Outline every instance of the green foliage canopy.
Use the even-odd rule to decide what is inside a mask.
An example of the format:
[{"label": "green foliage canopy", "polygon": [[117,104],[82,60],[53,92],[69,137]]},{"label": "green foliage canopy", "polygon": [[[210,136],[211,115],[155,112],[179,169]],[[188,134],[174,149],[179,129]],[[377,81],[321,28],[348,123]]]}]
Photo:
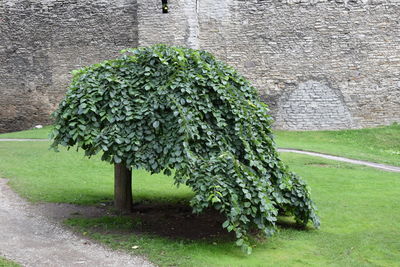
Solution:
[{"label": "green foliage canopy", "polygon": [[274,233],[278,212],[293,214],[298,222],[304,224],[311,220],[315,226],[319,227],[319,221],[306,184],[283,164],[278,157],[270,128],[271,121],[266,105],[262,103],[255,88],[232,68],[214,58],[210,53],[184,48],[157,45],[150,47],[127,50],[125,54],[119,58],[82,68],[73,73],[73,79],[66,96],[55,113],[55,124],[53,134],[55,149],[59,145],[71,147],[76,145],[84,150],[88,157],[102,152],[102,159],[112,163],[123,163],[134,168],[142,168],[154,173],[163,172],[169,176],[175,169],[174,178],[177,184],[185,184],[191,187],[195,194],[191,202],[194,212],[200,212],[211,206],[223,213],[227,219],[222,226],[236,234],[238,246],[249,252],[248,231],[255,226],[267,235]]}]

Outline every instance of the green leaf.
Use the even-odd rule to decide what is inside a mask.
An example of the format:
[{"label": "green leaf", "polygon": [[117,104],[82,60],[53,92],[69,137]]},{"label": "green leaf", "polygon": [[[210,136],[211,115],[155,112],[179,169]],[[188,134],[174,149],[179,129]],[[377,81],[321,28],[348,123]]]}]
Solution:
[{"label": "green leaf", "polygon": [[214,196],[213,198],[212,196],[211,202],[214,204],[222,201],[216,196]]},{"label": "green leaf", "polygon": [[246,246],[245,249],[247,255],[253,254],[252,253],[252,247],[250,246]]},{"label": "green leaf", "polygon": [[120,158],[116,155],[114,155],[114,162],[118,164],[122,162],[121,158]]},{"label": "green leaf", "polygon": [[239,239],[236,241],[236,245],[238,246],[242,246],[244,242],[244,240],[243,239]]}]

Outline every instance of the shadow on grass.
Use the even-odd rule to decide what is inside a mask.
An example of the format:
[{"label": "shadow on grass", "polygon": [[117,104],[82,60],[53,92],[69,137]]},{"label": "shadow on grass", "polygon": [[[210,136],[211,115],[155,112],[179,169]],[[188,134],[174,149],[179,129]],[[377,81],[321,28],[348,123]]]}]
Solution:
[{"label": "shadow on grass", "polygon": [[312,230],[313,229],[309,227],[298,223],[294,221],[292,217],[279,217],[277,223],[276,223],[279,228],[284,229],[291,229],[295,230],[304,231]]},{"label": "shadow on grass", "polygon": [[[235,240],[235,236],[233,232],[230,233],[221,227],[226,218],[215,209],[208,209],[200,214],[193,214],[192,210],[187,201],[182,201],[173,203],[167,202],[142,201],[135,204],[131,214],[120,215],[109,207],[107,212],[102,216],[95,218],[88,218],[85,213],[81,211],[75,219],[70,219],[67,223],[73,226],[82,226],[87,229],[103,234],[126,234],[147,235],[160,237],[175,240],[200,241],[211,242],[215,241],[222,242],[230,242]],[[311,229],[296,223],[291,217],[280,217],[276,225],[282,229],[292,229],[305,231]],[[264,239],[257,229],[250,231],[252,236],[257,236],[257,240]]]},{"label": "shadow on grass", "polygon": [[234,234],[228,232],[221,227],[226,218],[214,209],[208,209],[200,214],[193,214],[192,209],[189,204],[184,202],[174,203],[161,203],[143,202],[135,205],[132,214],[127,215],[133,223],[133,227],[132,231],[137,234],[143,233],[171,239],[198,240],[217,240],[230,241],[234,240]]}]

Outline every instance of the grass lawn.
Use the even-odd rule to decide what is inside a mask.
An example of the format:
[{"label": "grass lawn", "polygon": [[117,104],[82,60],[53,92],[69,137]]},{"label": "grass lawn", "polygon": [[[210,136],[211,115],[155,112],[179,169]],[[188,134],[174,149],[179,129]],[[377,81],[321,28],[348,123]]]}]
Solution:
[{"label": "grass lawn", "polygon": [[20,265],[11,261],[8,260],[1,257],[0,258],[0,267],[20,267]]},{"label": "grass lawn", "polygon": [[[390,126],[367,129],[334,131],[274,131],[276,137],[276,141],[279,147],[286,148],[292,148],[318,152],[375,162],[380,163],[384,163],[396,166],[400,166],[400,124],[394,124]],[[48,138],[49,132],[52,130],[50,126],[43,127],[45,128],[12,133],[0,134],[0,138],[23,138],[44,139]]]},{"label": "grass lawn", "polygon": [[51,132],[52,126],[46,126],[40,129],[34,129],[23,131],[8,133],[6,133],[0,134],[0,138],[20,138],[25,139],[23,138],[34,139],[48,139],[49,137],[49,133]]},{"label": "grass lawn", "polygon": [[279,147],[286,148],[292,148],[305,150],[325,153],[352,158],[393,165],[400,166],[400,124],[394,124],[390,126],[366,129],[333,131],[274,131],[276,137],[276,141]]},{"label": "grass lawn", "polygon": [[[312,189],[313,198],[319,209],[322,225],[320,230],[304,230],[296,229],[290,218],[282,218],[278,233],[273,237],[266,240],[254,239],[253,255],[246,256],[228,239],[221,237],[201,239],[171,239],[160,235],[141,232],[142,222],[128,217],[76,218],[65,222],[77,230],[112,247],[125,249],[134,253],[144,254],[152,261],[162,266],[396,266],[400,261],[400,174],[387,172],[364,167],[288,153],[281,156],[293,169],[306,179]],[[17,192],[33,201],[63,202],[81,204],[91,204],[109,200],[112,198],[113,182],[112,166],[97,159],[85,159],[82,154],[73,151],[57,153],[48,150],[49,143],[15,142],[1,142],[0,147],[0,173],[2,177],[10,178],[10,184]],[[153,176],[138,170],[134,175],[134,200],[144,203],[178,203],[182,205],[193,195],[187,187],[177,189],[172,186],[172,178],[161,175]],[[171,215],[166,212],[165,218],[158,218],[164,222],[171,220]],[[185,218],[176,227],[185,227]]]},{"label": "grass lawn", "polygon": [[[103,201],[110,201],[113,196],[113,166],[100,160],[100,157],[87,158],[73,150],[61,149],[60,153],[49,150],[50,142],[0,142],[0,176],[10,178],[9,184],[22,196],[33,202],[41,201],[50,202],[59,202],[79,204],[94,204]],[[156,194],[159,201],[177,201],[190,197],[192,193],[188,188],[181,187],[177,189],[172,183],[172,179],[163,175],[151,175],[144,171],[136,171],[133,175],[133,187],[141,190],[134,192],[135,200],[142,200],[153,199]],[[168,184],[166,189],[166,180]]]}]

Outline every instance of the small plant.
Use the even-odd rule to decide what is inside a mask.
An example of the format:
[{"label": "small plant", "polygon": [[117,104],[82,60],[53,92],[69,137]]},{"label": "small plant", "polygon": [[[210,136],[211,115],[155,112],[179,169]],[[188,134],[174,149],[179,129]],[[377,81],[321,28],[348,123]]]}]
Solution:
[{"label": "small plant", "polygon": [[294,215],[298,222],[304,224],[311,220],[315,227],[320,225],[306,183],[287,168],[278,157],[270,128],[271,121],[266,105],[262,103],[255,88],[232,68],[214,58],[210,53],[184,48],[157,45],[150,47],[126,50],[124,55],[117,59],[105,61],[73,72],[73,80],[65,98],[54,115],[53,147],[60,145],[70,147],[78,145],[88,157],[101,152],[103,160],[115,164],[116,181],[115,202],[120,210],[130,210],[132,201],[130,168],[145,169],[154,173],[163,172],[170,176],[173,169],[176,185],[185,184],[191,187],[195,194],[191,202],[194,212],[200,212],[211,206],[225,215],[227,220],[221,225],[229,231],[234,231],[237,238],[236,244],[250,254],[251,250],[248,240],[248,230],[255,226],[267,235],[273,234],[279,210]]}]

